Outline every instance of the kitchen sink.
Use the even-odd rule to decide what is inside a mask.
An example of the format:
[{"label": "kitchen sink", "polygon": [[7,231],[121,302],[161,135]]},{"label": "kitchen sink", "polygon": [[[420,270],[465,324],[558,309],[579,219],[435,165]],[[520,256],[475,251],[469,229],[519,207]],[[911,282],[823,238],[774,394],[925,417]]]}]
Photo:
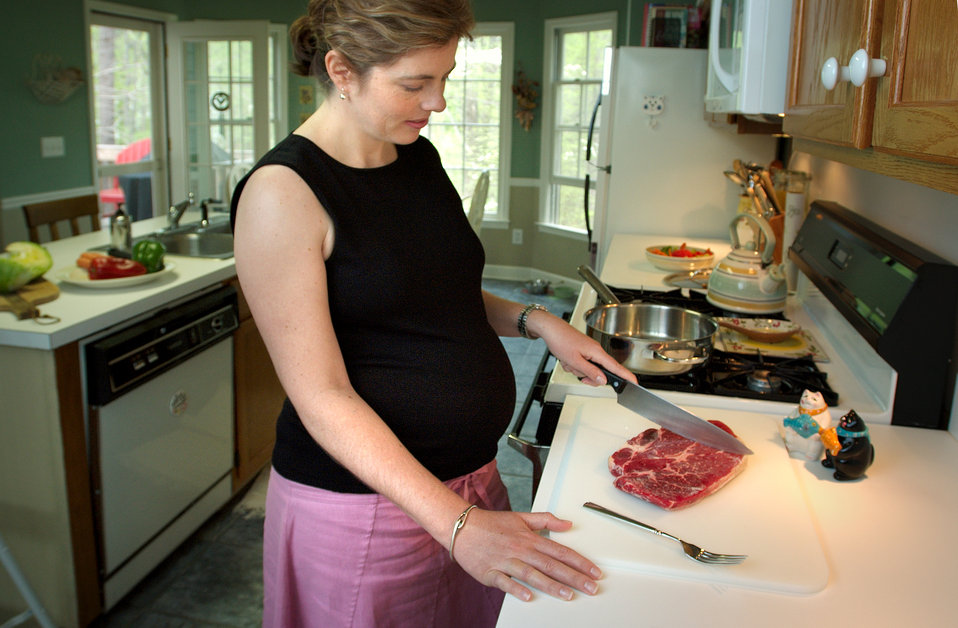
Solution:
[{"label": "kitchen sink", "polygon": [[[133,243],[148,239],[158,240],[165,245],[168,254],[192,257],[197,257],[227,259],[233,257],[233,240],[230,224],[228,219],[213,220],[205,226],[199,221],[165,229],[134,238]],[[90,249],[97,251],[108,251],[112,248],[110,244]]]},{"label": "kitchen sink", "polygon": [[134,240],[153,239],[163,242],[168,254],[192,257],[218,258],[223,259],[233,257],[233,239],[229,220],[215,220],[205,225],[200,222],[190,223],[152,233]]},{"label": "kitchen sink", "polygon": [[166,248],[168,254],[195,257],[222,258],[223,259],[233,257],[233,238],[231,234],[218,231],[191,231],[159,233],[152,236],[156,240],[160,241]]}]

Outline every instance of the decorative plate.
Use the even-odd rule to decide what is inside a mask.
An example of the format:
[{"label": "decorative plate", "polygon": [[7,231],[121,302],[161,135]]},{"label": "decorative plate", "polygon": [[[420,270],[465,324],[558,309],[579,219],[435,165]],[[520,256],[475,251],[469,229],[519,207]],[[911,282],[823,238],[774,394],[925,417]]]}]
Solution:
[{"label": "decorative plate", "polygon": [[802,329],[785,341],[774,343],[766,343],[749,338],[737,331],[724,327],[719,327],[715,348],[729,352],[753,355],[759,352],[763,355],[773,357],[793,358],[808,357],[817,362],[827,363],[831,360],[808,330]]},{"label": "decorative plate", "polygon": [[109,279],[103,279],[91,280],[86,270],[76,266],[62,268],[55,273],[56,278],[62,282],[87,288],[104,289],[126,287],[151,282],[163,276],[170,275],[175,268],[175,264],[166,261],[163,269],[154,273]]}]

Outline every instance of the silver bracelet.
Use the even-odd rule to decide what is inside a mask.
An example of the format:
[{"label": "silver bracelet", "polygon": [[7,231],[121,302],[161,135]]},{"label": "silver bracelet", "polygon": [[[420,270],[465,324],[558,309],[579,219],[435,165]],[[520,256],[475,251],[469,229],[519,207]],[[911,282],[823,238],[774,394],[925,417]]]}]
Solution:
[{"label": "silver bracelet", "polygon": [[533,311],[538,310],[548,312],[546,307],[539,304],[529,304],[520,313],[517,322],[518,331],[520,336],[529,339],[531,339],[528,334],[527,325],[527,321],[529,314]]},{"label": "silver bracelet", "polygon": [[467,517],[471,510],[477,507],[476,505],[471,505],[463,511],[456,521],[453,528],[451,540],[449,548],[449,555],[451,560],[455,562],[453,555],[453,549],[458,531],[465,525]]}]

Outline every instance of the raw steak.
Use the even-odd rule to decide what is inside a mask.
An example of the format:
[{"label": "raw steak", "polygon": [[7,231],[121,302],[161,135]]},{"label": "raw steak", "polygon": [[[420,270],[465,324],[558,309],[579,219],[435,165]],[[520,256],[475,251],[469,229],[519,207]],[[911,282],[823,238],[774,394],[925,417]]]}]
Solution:
[{"label": "raw steak", "polygon": [[[609,470],[615,478],[614,487],[668,510],[675,510],[687,507],[714,493],[742,471],[745,465],[745,457],[695,442],[663,428],[651,428],[627,441],[627,446],[613,453],[609,459]],[[721,421],[709,421],[722,429],[734,435],[731,429]]]}]

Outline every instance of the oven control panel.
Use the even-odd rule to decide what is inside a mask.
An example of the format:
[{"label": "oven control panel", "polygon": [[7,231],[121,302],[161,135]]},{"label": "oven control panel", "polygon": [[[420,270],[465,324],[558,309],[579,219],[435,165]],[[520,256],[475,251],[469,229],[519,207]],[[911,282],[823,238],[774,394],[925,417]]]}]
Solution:
[{"label": "oven control panel", "polygon": [[112,400],[138,385],[178,364],[208,346],[231,335],[239,326],[235,289],[228,286],[182,305],[171,308],[87,346],[86,353],[88,400],[91,405],[100,406]]}]

